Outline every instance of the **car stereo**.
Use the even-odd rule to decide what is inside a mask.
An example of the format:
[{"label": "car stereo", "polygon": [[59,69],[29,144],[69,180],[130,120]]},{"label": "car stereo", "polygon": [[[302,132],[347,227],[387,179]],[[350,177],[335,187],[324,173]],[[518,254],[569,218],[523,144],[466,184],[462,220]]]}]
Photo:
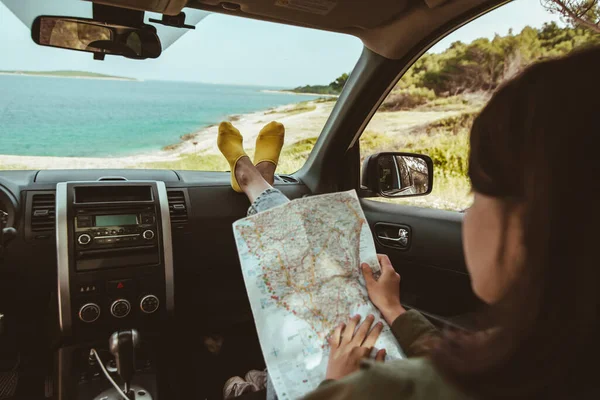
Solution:
[{"label": "car stereo", "polygon": [[75,238],[77,248],[81,250],[102,249],[117,247],[126,247],[155,244],[156,230],[156,216],[151,207],[141,210],[124,210],[118,213],[113,210],[102,211],[79,209],[75,218]]},{"label": "car stereo", "polygon": [[76,253],[75,257],[77,271],[140,265],[152,265],[159,263],[159,256],[156,225],[156,215],[153,207],[149,206],[118,208],[100,208],[79,206],[76,212],[75,221],[75,234],[73,238]]}]

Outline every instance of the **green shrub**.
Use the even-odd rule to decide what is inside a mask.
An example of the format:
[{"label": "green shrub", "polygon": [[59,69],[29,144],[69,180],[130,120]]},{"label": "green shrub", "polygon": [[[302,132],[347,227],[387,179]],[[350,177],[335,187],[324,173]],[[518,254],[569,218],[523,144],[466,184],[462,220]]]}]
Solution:
[{"label": "green shrub", "polygon": [[456,135],[460,133],[465,133],[465,131],[469,131],[475,119],[479,112],[466,112],[458,115],[445,118],[436,121],[430,124],[425,129],[426,134],[435,134]]},{"label": "green shrub", "polygon": [[433,90],[421,87],[415,87],[411,87],[394,91],[389,94],[382,104],[379,110],[382,111],[393,111],[410,109],[425,104],[430,101],[434,100],[436,96]]}]

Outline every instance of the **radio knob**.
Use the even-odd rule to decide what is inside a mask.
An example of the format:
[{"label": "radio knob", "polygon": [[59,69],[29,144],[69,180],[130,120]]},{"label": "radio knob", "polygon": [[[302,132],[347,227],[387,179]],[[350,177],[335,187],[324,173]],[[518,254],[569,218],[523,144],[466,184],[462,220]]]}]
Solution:
[{"label": "radio knob", "polygon": [[142,237],[146,240],[151,240],[155,237],[155,233],[151,230],[145,230],[142,235]]},{"label": "radio knob", "polygon": [[88,303],[83,305],[80,309],[78,314],[81,321],[86,323],[90,323],[94,322],[99,318],[100,312],[100,308],[97,304],[93,303]]},{"label": "radio knob", "polygon": [[160,303],[158,298],[154,295],[146,295],[141,299],[140,304],[140,308],[143,312],[147,314],[151,314],[157,311]]},{"label": "radio knob", "polygon": [[130,302],[128,300],[124,299],[118,299],[113,302],[110,308],[111,315],[112,315],[117,318],[123,318],[127,316],[130,312],[131,308]]},{"label": "radio knob", "polygon": [[90,243],[92,239],[90,235],[88,234],[82,234],[80,235],[79,235],[77,240],[80,245],[86,245]]}]

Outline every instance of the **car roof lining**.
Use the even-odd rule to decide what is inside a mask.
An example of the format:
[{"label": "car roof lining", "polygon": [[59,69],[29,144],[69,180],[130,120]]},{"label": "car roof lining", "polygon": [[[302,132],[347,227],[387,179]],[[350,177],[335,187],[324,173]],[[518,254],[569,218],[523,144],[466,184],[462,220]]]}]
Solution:
[{"label": "car roof lining", "polygon": [[[361,39],[365,46],[375,53],[390,59],[400,59],[418,43],[442,26],[475,8],[488,4],[492,8],[508,1],[490,0],[377,0],[363,1],[341,0],[235,0],[228,2],[217,0],[190,0],[186,6],[208,11],[242,17],[305,27],[353,35]],[[288,2],[311,3],[335,5],[325,15],[315,12],[305,12],[284,7],[277,4]],[[223,2],[228,4],[224,9]]]}]

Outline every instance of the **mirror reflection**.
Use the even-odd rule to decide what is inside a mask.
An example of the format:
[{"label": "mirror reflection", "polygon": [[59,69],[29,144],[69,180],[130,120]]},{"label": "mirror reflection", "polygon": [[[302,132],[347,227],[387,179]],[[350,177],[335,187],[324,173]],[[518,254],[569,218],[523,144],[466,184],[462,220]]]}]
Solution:
[{"label": "mirror reflection", "polygon": [[161,53],[161,47],[160,40],[153,29],[149,27],[131,27],[111,24],[85,19],[51,16],[41,16],[36,19],[32,28],[32,35],[35,42],[40,45],[45,46],[89,52],[106,55],[118,55],[134,59],[157,58]]},{"label": "mirror reflection", "polygon": [[419,157],[411,156],[382,155],[378,160],[379,172],[379,189],[381,194],[391,197],[397,197],[422,194],[427,193],[429,186],[429,171],[428,166],[425,160]]},{"label": "mirror reflection", "polygon": [[95,51],[102,52],[102,49],[97,42],[102,42],[111,41],[112,37],[112,33],[111,28],[70,20],[51,18],[43,18],[40,22],[40,33],[39,40],[41,45],[64,48],[88,51]]}]

